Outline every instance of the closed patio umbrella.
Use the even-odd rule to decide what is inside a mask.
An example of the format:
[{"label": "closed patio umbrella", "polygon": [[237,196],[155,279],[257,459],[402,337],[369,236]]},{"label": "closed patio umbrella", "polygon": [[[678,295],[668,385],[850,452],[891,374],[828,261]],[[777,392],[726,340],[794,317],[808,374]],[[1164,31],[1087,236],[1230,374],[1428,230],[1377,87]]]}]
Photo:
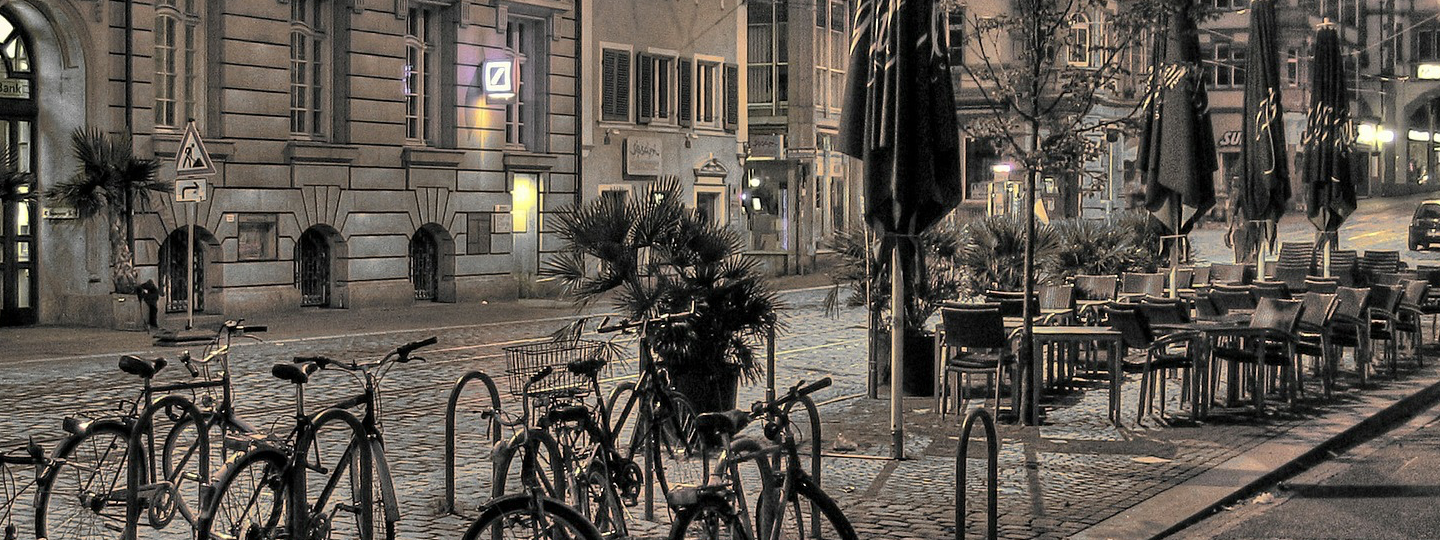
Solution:
[{"label": "closed patio umbrella", "polygon": [[958,204],[962,196],[959,135],[944,23],[934,0],[862,0],[858,5],[840,131],[840,151],[864,161],[865,219],[882,237],[881,249],[890,253],[892,283],[891,296],[891,423],[894,457],[903,458],[903,422],[900,404],[907,281],[914,284],[923,270],[917,236],[937,222]]},{"label": "closed patio umbrella", "polygon": [[1265,275],[1264,256],[1267,248],[1274,244],[1276,224],[1284,213],[1291,195],[1288,165],[1285,154],[1286,146],[1276,44],[1275,12],[1272,0],[1252,0],[1244,91],[1244,110],[1241,147],[1241,173],[1233,194],[1242,223],[1232,223],[1232,234],[1237,262],[1244,262],[1257,253],[1257,272],[1262,279]]},{"label": "closed patio umbrella", "polygon": [[1307,216],[1317,229],[1317,248],[1322,250],[1324,272],[1328,277],[1330,252],[1338,247],[1338,229],[1356,208],[1356,195],[1351,165],[1354,130],[1349,107],[1349,101],[1337,31],[1332,23],[1326,22],[1317,29],[1315,40],[1315,55],[1312,71],[1311,101],[1307,114],[1307,124],[1302,140],[1305,150],[1305,159],[1301,179],[1306,188]]},{"label": "closed patio umbrella", "polygon": [[1212,124],[1209,114],[1193,6],[1190,0],[1172,1],[1168,33],[1157,45],[1145,113],[1139,153],[1146,192],[1146,208],[1164,224],[1173,241],[1170,246],[1172,272],[1178,267],[1180,252],[1178,240],[1190,232],[1194,225],[1215,203],[1213,176],[1217,166]]}]

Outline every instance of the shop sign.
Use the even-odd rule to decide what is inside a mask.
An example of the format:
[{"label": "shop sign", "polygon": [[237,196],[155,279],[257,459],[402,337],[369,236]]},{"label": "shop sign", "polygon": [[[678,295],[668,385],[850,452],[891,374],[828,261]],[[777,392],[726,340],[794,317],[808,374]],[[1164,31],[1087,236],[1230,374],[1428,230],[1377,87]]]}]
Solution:
[{"label": "shop sign", "polygon": [[750,147],[750,158],[762,158],[779,159],[783,157],[784,153],[784,135],[779,134],[753,135],[749,143]]},{"label": "shop sign", "polygon": [[1217,142],[1217,146],[1222,147],[1234,147],[1240,145],[1242,137],[1242,132],[1238,130],[1225,132]]},{"label": "shop sign", "polygon": [[517,62],[512,58],[486,60],[483,64],[482,69],[484,93],[489,100],[504,101],[513,99],[517,93],[518,87],[516,76],[518,72]]},{"label": "shop sign", "polygon": [[663,153],[663,147],[660,139],[649,137],[628,137],[625,142],[625,174],[635,176],[658,176],[661,172],[661,164]]},{"label": "shop sign", "polygon": [[46,207],[42,208],[42,218],[49,220],[66,220],[78,218],[78,212],[76,208],[67,206],[58,206],[54,207]]},{"label": "shop sign", "polygon": [[5,78],[0,80],[0,98],[19,99],[29,99],[31,95],[30,88],[30,81],[25,79],[19,79]]}]

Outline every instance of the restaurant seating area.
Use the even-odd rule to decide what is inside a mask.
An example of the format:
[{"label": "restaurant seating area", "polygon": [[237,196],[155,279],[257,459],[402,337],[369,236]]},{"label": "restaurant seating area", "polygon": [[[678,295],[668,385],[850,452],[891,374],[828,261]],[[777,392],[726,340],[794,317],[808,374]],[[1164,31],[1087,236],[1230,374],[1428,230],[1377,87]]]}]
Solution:
[{"label": "restaurant seating area", "polygon": [[[1440,267],[1407,268],[1395,252],[1334,252],[1321,257],[1309,243],[1286,243],[1261,276],[1253,265],[1219,263],[1152,272],[1111,275],[1080,275],[1037,289],[1032,305],[1037,373],[1030,373],[1020,353],[1024,308],[1021,292],[985,291],[982,303],[945,303],[937,326],[935,395],[937,411],[962,413],[977,394],[993,408],[1018,410],[1025,377],[1032,377],[1043,392],[1042,401],[1073,391],[1108,391],[1111,395],[1110,419],[1117,423],[1132,413],[1138,425],[1150,420],[1168,424],[1182,413],[1197,421],[1218,413],[1264,415],[1271,410],[1292,408],[1308,399],[1332,399],[1337,391],[1363,390],[1374,376],[1401,378],[1409,366],[1422,366],[1421,351],[1436,344],[1440,306]],[[1121,385],[1138,384],[1139,404],[1121,404]],[[1167,387],[1176,392],[1181,411],[1167,411]],[[984,382],[985,391],[973,391],[976,382]]]}]

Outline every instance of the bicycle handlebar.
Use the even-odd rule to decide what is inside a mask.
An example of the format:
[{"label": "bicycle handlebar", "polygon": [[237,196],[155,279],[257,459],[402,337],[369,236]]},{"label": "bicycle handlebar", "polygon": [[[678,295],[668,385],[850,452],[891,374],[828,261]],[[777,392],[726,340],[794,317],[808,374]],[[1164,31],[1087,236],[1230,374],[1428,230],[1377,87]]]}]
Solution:
[{"label": "bicycle handlebar", "polygon": [[311,363],[320,369],[325,369],[332,366],[340,368],[349,371],[353,371],[355,366],[336,361],[324,356],[317,355],[313,356],[295,356],[292,361],[297,364]]},{"label": "bicycle handlebar", "polygon": [[783,395],[768,403],[762,401],[756,402],[752,409],[752,416],[756,417],[780,410],[791,403],[807,395],[830,386],[833,382],[830,377],[825,377],[812,383],[807,384],[802,381],[798,383]]},{"label": "bicycle handlebar", "polygon": [[196,378],[200,376],[199,370],[194,366],[192,357],[188,351],[183,351],[179,358],[181,362],[190,374],[191,378]]},{"label": "bicycle handlebar", "polygon": [[438,341],[438,337],[432,336],[427,338],[408,343],[396,348],[394,353],[397,357],[397,361],[404,363],[410,361],[409,354],[420,348],[436,344]]},{"label": "bicycle handlebar", "polygon": [[607,325],[603,324],[596,329],[596,333],[609,333],[626,330],[639,327],[648,324],[664,324],[691,317],[695,313],[693,309],[689,311],[665,314],[654,317],[636,320],[623,319],[612,325]]}]

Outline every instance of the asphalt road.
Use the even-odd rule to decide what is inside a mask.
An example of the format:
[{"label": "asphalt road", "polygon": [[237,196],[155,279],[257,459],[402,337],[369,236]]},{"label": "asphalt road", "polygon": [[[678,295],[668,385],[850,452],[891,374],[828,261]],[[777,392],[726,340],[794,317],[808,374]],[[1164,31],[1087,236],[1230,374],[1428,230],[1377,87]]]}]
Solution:
[{"label": "asphalt road", "polygon": [[1177,534],[1175,538],[1213,538],[1229,540],[1267,539],[1419,539],[1440,538],[1440,453],[1440,410],[1433,408],[1423,412],[1409,423],[1297,476],[1291,480]]},{"label": "asphalt road", "polygon": [[[1408,226],[1416,206],[1422,201],[1435,198],[1434,194],[1394,198],[1373,198],[1361,200],[1356,211],[1340,229],[1340,249],[1354,249],[1362,254],[1366,250],[1399,250],[1403,259],[1412,264],[1440,264],[1440,250],[1419,252],[1410,251],[1407,243]],[[1224,244],[1225,223],[1206,223],[1190,235],[1196,259],[1202,262],[1230,262],[1234,260],[1233,251]],[[1308,242],[1315,240],[1315,228],[1306,218],[1303,211],[1291,210],[1280,222],[1278,235],[1280,241]]]}]

